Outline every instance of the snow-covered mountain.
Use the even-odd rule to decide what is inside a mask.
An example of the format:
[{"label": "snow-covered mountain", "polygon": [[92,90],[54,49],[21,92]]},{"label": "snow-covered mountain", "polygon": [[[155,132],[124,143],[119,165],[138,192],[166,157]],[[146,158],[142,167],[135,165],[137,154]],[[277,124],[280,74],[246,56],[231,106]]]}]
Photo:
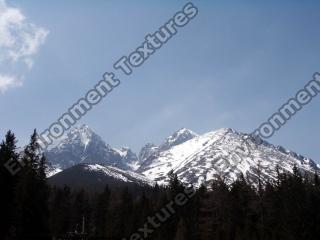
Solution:
[{"label": "snow-covered mountain", "polygon": [[118,187],[122,185],[144,185],[153,186],[154,182],[147,178],[142,175],[132,172],[119,169],[115,167],[107,166],[99,164],[87,164],[79,164],[69,168],[61,172],[56,174],[49,179],[50,185],[62,186],[67,185],[78,188],[87,187],[92,190],[96,190],[103,189],[107,185],[110,187]]},{"label": "snow-covered mountain", "polygon": [[62,171],[64,170],[62,169],[61,169],[60,165],[53,165],[49,163],[46,170],[46,176],[49,178]]},{"label": "snow-covered mountain", "polygon": [[183,143],[193,138],[198,136],[197,134],[190,130],[185,128],[181,128],[168,137],[158,146],[154,144],[150,143],[146,144],[141,150],[139,154],[139,163],[142,164],[146,164],[146,161],[148,161],[148,159],[154,159],[157,155],[158,157],[159,153],[167,150],[175,146]]},{"label": "snow-covered mountain", "polygon": [[73,128],[64,136],[53,144],[45,153],[46,156],[52,167],[50,174],[57,169],[66,169],[80,163],[85,163],[102,164],[115,167],[126,170],[131,170],[138,158],[130,149],[126,148],[117,149],[112,147],[104,142],[101,137],[94,132],[86,125],[81,125],[83,126]]},{"label": "snow-covered mountain", "polygon": [[163,143],[159,146],[159,150],[162,151],[164,151],[169,149],[175,146],[183,143],[199,135],[190,130],[185,128],[182,128],[174,133],[170,136],[165,139]]},{"label": "snow-covered mountain", "polygon": [[156,154],[159,150],[159,149],[155,144],[149,143],[142,147],[141,151],[140,149],[139,158],[139,162],[142,163],[150,157]]},{"label": "snow-covered mountain", "polygon": [[126,147],[120,147],[122,148],[118,149],[117,150],[120,155],[122,159],[121,169],[127,170],[131,170],[134,171],[138,169],[140,165],[140,163],[137,156],[130,148]]},{"label": "snow-covered mountain", "polygon": [[250,181],[257,182],[258,176],[264,181],[275,179],[277,174],[276,167],[281,171],[291,172],[295,166],[302,171],[311,173],[320,170],[319,166],[310,159],[288,150],[280,146],[275,146],[252,136],[230,129],[223,129],[199,135],[185,128],[180,129],[167,138],[158,146],[149,143],[142,148],[139,154],[139,158],[128,148],[116,149],[107,144],[87,126],[83,125],[72,130],[45,153],[51,165],[47,176],[51,176],[61,171],[76,165],[85,163],[89,166],[97,166],[96,173],[100,173],[105,166],[116,168],[120,171],[134,171],[138,174],[145,176],[149,179],[164,184],[168,181],[167,175],[172,169],[183,182],[198,185],[209,182],[215,178],[224,178],[227,182],[231,182],[243,175]]},{"label": "snow-covered mountain", "polygon": [[154,183],[153,181],[144,176],[134,172],[122,170],[115,167],[108,166],[104,166],[99,164],[85,164],[83,168],[87,171],[94,172],[98,172],[102,173],[107,176],[120,180],[124,182],[134,182],[144,184],[153,185]]},{"label": "snow-covered mountain", "polygon": [[320,169],[311,159],[304,157],[280,147],[275,146],[263,141],[260,143],[250,135],[244,134],[231,129],[221,129],[194,137],[180,144],[174,145],[166,150],[161,150],[147,159],[140,167],[137,171],[153,180],[163,183],[167,182],[167,175],[169,171],[173,170],[183,182],[198,185],[202,183],[206,183],[215,178],[223,178],[228,182],[232,182],[242,175],[251,181],[256,182],[259,174],[263,181],[274,179],[277,176],[276,169],[278,165],[280,171],[292,172],[292,170],[295,165],[302,171],[313,172]]}]

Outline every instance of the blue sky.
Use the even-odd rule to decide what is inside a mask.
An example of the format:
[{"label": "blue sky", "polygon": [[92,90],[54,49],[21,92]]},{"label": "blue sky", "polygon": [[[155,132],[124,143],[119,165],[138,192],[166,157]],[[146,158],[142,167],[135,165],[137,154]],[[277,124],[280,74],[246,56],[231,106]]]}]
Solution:
[{"label": "blue sky", "polygon": [[[202,134],[225,126],[249,133],[263,123],[312,78],[313,73],[320,70],[320,34],[318,27],[320,20],[320,1],[314,1],[251,1],[196,1],[192,2],[199,8],[199,14],[173,38],[130,76],[118,75],[123,83],[81,120],[92,128],[114,147],[127,146],[137,151],[147,142],[158,143],[177,129],[185,127]],[[44,130],[100,80],[104,72],[113,71],[112,64],[122,56],[129,54],[143,42],[146,34],[154,32],[184,6],[187,1],[64,1],[0,0],[0,69],[0,76],[15,76],[15,82],[9,82],[8,78],[2,79],[3,88],[0,94],[0,138],[10,128],[16,133],[21,145],[27,141],[33,129]],[[268,141],[287,147],[320,162],[319,141],[320,97],[318,96]],[[19,30],[27,32],[34,37],[32,43],[21,37],[19,44],[28,43],[29,48],[24,52],[15,45],[15,52],[19,59],[15,61],[3,57],[8,49],[1,48],[5,34],[1,29],[8,19],[1,18],[1,14],[7,9],[16,9],[23,17]],[[13,11],[14,16],[20,15]]]}]

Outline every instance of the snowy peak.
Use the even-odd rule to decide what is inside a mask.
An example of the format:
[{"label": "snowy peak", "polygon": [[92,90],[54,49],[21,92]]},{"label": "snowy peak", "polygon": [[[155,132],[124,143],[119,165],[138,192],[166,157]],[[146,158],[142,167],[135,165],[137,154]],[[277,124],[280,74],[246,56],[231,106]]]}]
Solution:
[{"label": "snowy peak", "polygon": [[140,164],[144,164],[148,159],[153,158],[159,154],[159,152],[167,150],[175,146],[183,143],[199,135],[190,130],[185,128],[181,128],[170,136],[165,139],[160,145],[161,146],[156,146],[155,144],[151,143],[146,144],[140,151],[139,156],[139,160]]},{"label": "snowy peak", "polygon": [[77,143],[85,148],[87,147],[90,142],[91,142],[94,135],[97,139],[99,137],[86,125],[82,125],[81,127],[73,129],[67,134],[67,138],[65,140],[69,142],[76,143]]},{"label": "snowy peak", "polygon": [[137,160],[137,157],[135,153],[131,151],[131,149],[127,147],[122,147],[118,149],[117,149],[119,153],[123,158],[128,159],[128,161],[133,161]]},{"label": "snowy peak", "polygon": [[[224,128],[195,137],[180,144],[174,146],[169,149],[159,152],[157,156],[148,159],[137,171],[161,183],[167,183],[167,173],[172,170],[176,173],[183,182],[198,185],[204,182],[207,183],[216,178],[222,178],[231,183],[242,175],[255,184],[259,173],[263,181],[273,180],[276,176],[276,170],[277,166],[284,172],[291,172],[295,164],[301,171],[312,173],[319,169],[315,163],[310,159],[301,156],[295,153],[273,145],[265,141],[260,144],[251,135],[242,133],[228,128]],[[238,149],[243,149],[242,153]]]},{"label": "snowy peak", "polygon": [[[101,137],[94,132],[86,124],[70,130],[61,141],[45,153],[51,165],[48,176],[76,165],[87,164],[94,166],[99,173],[107,167],[120,169],[125,172],[134,171],[160,183],[167,183],[167,175],[169,171],[173,170],[183,182],[199,185],[203,182],[207,183],[216,178],[222,178],[231,183],[241,176],[245,176],[251,182],[256,182],[259,174],[262,181],[275,180],[277,167],[283,172],[292,172],[294,165],[304,172],[313,173],[320,170],[319,166],[312,160],[280,146],[275,146],[253,135],[240,132],[230,128],[225,128],[199,135],[188,129],[184,128],[180,129],[167,138],[158,146],[149,143],[142,148],[138,156],[128,148],[123,147],[118,149],[112,147],[104,142]],[[239,153],[240,149],[244,150]]]},{"label": "snowy peak", "polygon": [[70,130],[69,134],[81,134],[81,135],[90,137],[91,136],[93,132],[88,125],[84,124],[83,125],[74,127],[74,128]]},{"label": "snowy peak", "polygon": [[161,151],[166,150],[174,146],[178,145],[187,141],[193,138],[198,136],[197,134],[190,130],[185,128],[182,128],[180,129],[167,138],[165,140],[159,147],[159,148]]},{"label": "snowy peak", "polygon": [[68,133],[68,138],[74,140],[78,140],[82,145],[87,146],[91,140],[93,136],[93,135],[97,135],[86,125],[82,125],[81,127],[77,128],[76,128],[72,130]]},{"label": "snowy peak", "polygon": [[139,166],[139,161],[137,156],[131,149],[126,147],[121,147],[123,148],[117,149],[117,151],[121,157],[122,167],[123,165],[122,169],[129,170],[136,170]]},{"label": "snowy peak", "polygon": [[95,137],[99,137],[86,125],[81,125],[83,126],[77,126],[71,129],[64,135],[58,139],[51,145],[50,145],[48,149],[49,151],[53,149],[62,148],[66,145],[69,144],[76,144],[85,148],[90,142],[92,139],[93,135],[95,135]]},{"label": "snowy peak", "polygon": [[155,144],[149,143],[147,144],[143,147],[142,148],[140,151],[139,156],[139,162],[141,162],[141,163],[148,159],[148,158],[152,156],[159,150],[157,146]]},{"label": "snowy peak", "polygon": [[127,170],[131,168],[130,164],[135,161],[137,161],[136,155],[128,148],[115,149],[105,143],[99,135],[98,135],[86,125],[80,126],[72,129],[66,134],[53,146],[48,150],[45,153],[51,165],[61,169],[65,169],[80,163],[88,163],[105,164]]}]

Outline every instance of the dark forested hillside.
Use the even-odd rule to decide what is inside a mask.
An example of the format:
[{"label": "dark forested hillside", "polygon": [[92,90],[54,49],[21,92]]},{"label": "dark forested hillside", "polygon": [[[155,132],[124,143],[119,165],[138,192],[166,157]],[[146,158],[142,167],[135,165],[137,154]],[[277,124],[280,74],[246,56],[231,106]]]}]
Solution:
[{"label": "dark forested hillside", "polygon": [[[196,190],[185,186],[181,183],[175,174],[170,173],[169,186],[163,187],[157,185],[153,187],[143,186],[129,187],[124,185],[114,189],[106,185],[102,191],[94,192],[79,188],[73,189],[67,186],[55,187],[50,187],[45,176],[45,159],[39,152],[39,147],[36,141],[36,132],[34,132],[29,143],[21,154],[17,153],[16,140],[13,132],[8,132],[0,147],[1,173],[1,189],[3,201],[1,208],[1,216],[4,222],[1,226],[0,239],[76,239],[108,239],[112,240],[129,239],[180,240],[245,239],[267,239],[318,239],[320,235],[320,181],[317,175],[307,177],[295,168],[291,175],[279,172],[276,181],[254,187],[247,183],[245,178],[240,179],[230,185],[225,184],[223,180],[216,180],[208,186],[202,186]],[[9,172],[5,166],[8,161],[18,161],[22,161],[23,168],[13,176]]]}]

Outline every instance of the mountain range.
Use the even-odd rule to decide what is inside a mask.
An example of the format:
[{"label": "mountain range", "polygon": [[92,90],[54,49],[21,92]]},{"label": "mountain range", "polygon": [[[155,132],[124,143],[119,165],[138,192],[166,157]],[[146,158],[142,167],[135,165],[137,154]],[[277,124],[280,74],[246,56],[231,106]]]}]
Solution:
[{"label": "mountain range", "polygon": [[[182,182],[198,186],[202,183],[209,183],[212,179],[221,178],[230,183],[243,176],[250,182],[255,183],[260,179],[265,182],[275,179],[277,175],[277,170],[283,172],[292,172],[295,165],[299,171],[306,173],[313,173],[319,171],[320,167],[311,159],[288,150],[281,146],[276,146],[262,140],[229,128],[225,128],[199,135],[185,128],[180,129],[167,138],[159,145],[149,143],[142,147],[138,155],[127,147],[117,148],[112,147],[86,125],[82,125],[71,130],[64,136],[53,144],[46,150],[45,154],[49,162],[48,175],[53,183],[60,184],[84,183],[83,179],[94,184],[109,184],[112,178],[112,184],[126,182],[151,185],[155,183],[164,184],[168,182],[168,174],[171,170],[176,173]],[[240,155],[235,153],[246,146],[249,148],[248,154]]]}]

